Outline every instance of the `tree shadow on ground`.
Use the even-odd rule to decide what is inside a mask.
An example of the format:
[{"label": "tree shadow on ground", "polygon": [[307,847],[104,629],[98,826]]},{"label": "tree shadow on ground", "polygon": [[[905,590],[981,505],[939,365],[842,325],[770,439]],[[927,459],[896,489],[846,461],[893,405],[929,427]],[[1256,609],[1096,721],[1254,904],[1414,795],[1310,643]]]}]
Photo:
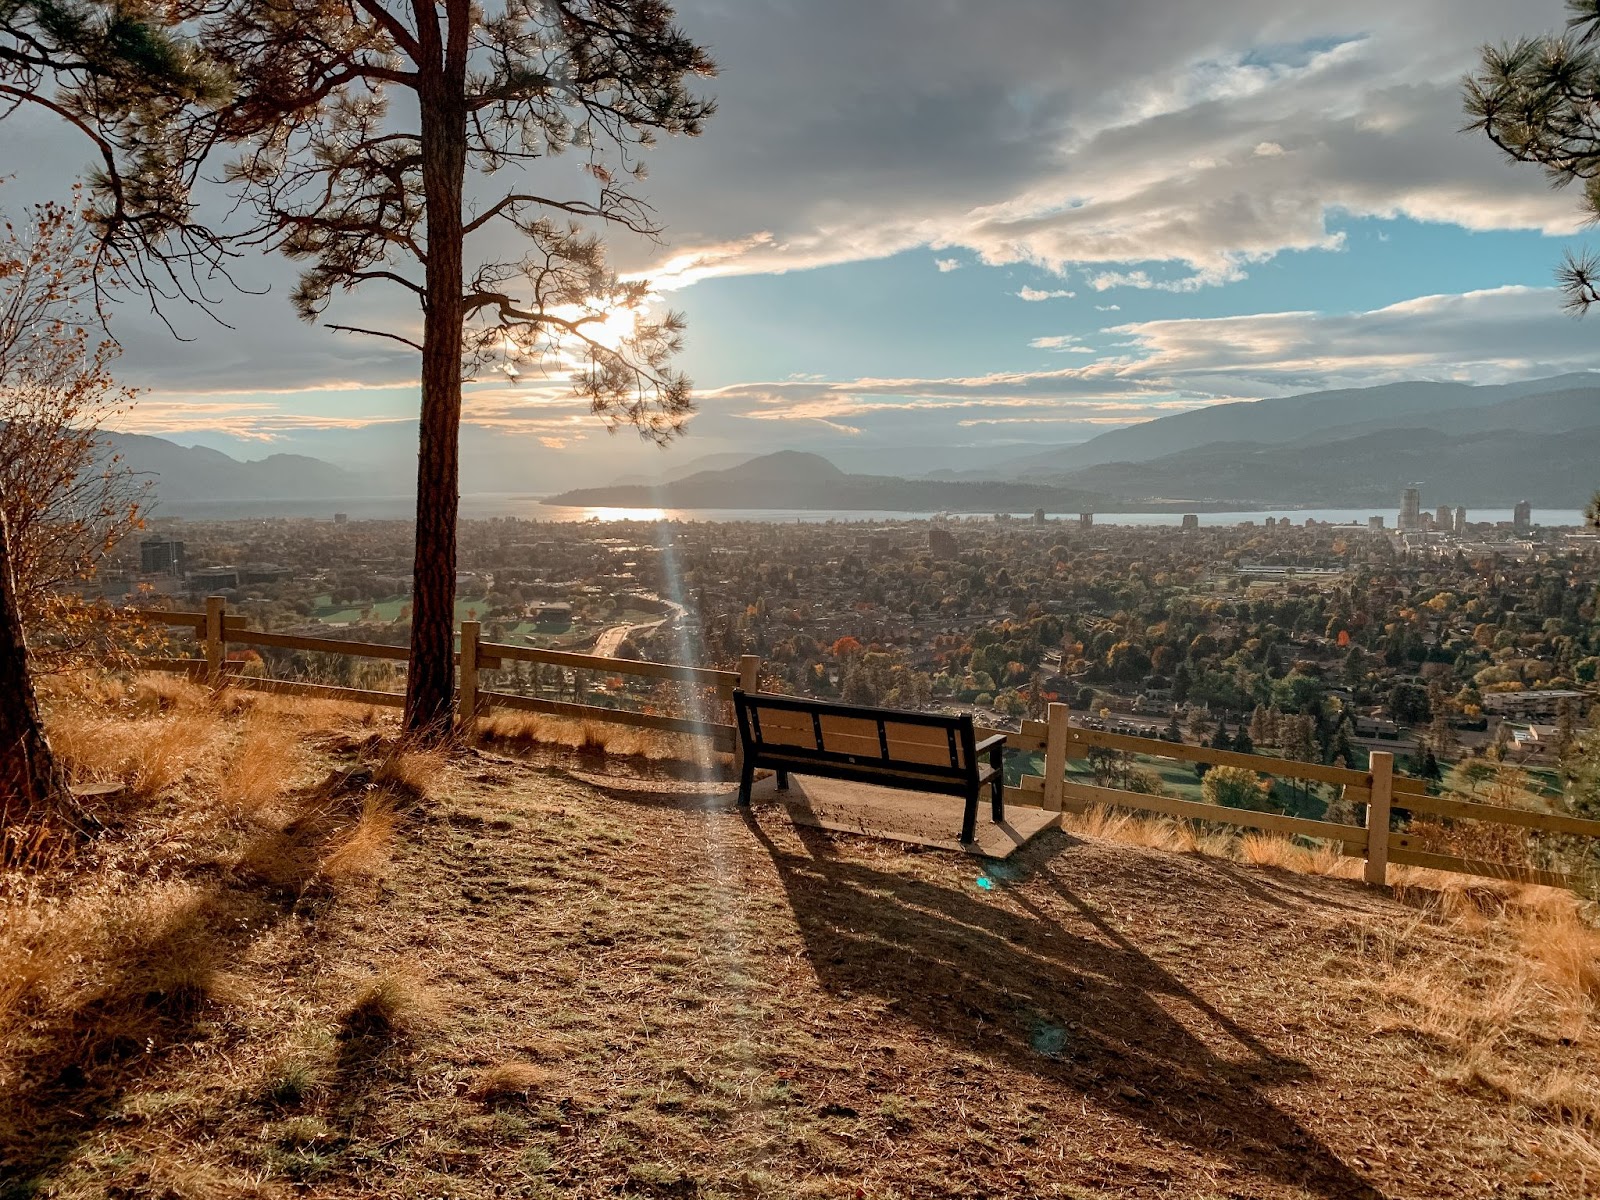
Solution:
[{"label": "tree shadow on ground", "polygon": [[[1231,1162],[1235,1169],[1326,1197],[1382,1199],[1377,1191],[1258,1089],[1311,1076],[1305,1065],[1274,1054],[1244,1028],[1197,995],[1118,932],[1091,904],[1054,879],[1054,894],[1071,909],[1071,929],[1031,900],[1020,885],[999,884],[1025,913],[1006,911],[975,890],[969,893],[838,856],[827,833],[795,824],[803,852],[784,850],[762,829],[760,812],[744,816],[753,835],[773,860],[822,987],[830,992],[875,995],[893,1002],[895,1013],[959,1050],[1035,1076],[1146,1129],[1152,1135]],[[1167,1010],[1186,1008],[1211,1040],[1230,1043],[1237,1052],[1223,1057]]]},{"label": "tree shadow on ground", "polygon": [[0,1200],[47,1192],[53,1180],[99,1130],[116,1122],[123,1099],[163,1062],[169,1051],[218,1035],[217,1018],[230,986],[227,974],[256,941],[292,917],[314,916],[329,900],[317,870],[331,834],[342,826],[361,793],[314,788],[301,815],[282,827],[264,829],[246,845],[235,866],[199,873],[200,884],[175,898],[157,892],[134,892],[124,921],[110,935],[112,941],[95,985],[74,996],[71,1005],[40,1015],[14,1067],[15,1086],[0,1095]]}]

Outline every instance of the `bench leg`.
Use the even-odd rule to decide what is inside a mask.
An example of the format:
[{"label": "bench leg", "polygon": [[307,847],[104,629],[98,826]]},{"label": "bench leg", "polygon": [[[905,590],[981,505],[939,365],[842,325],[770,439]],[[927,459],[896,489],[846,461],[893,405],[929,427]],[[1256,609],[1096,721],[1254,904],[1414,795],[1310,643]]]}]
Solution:
[{"label": "bench leg", "polygon": [[780,790],[788,790],[789,786],[789,776],[787,770],[778,769],[776,772],[776,787]]},{"label": "bench leg", "polygon": [[978,789],[974,787],[967,795],[965,805],[960,841],[965,844],[971,844],[975,839],[976,816],[978,803]]},{"label": "bench leg", "polygon": [[1004,801],[1003,755],[1003,745],[998,745],[991,750],[990,761],[996,772],[992,782],[991,815],[993,822],[1000,823],[1005,820]]},{"label": "bench leg", "polygon": [[738,800],[738,804],[743,807],[749,807],[751,802],[755,766],[748,755],[742,767]]}]

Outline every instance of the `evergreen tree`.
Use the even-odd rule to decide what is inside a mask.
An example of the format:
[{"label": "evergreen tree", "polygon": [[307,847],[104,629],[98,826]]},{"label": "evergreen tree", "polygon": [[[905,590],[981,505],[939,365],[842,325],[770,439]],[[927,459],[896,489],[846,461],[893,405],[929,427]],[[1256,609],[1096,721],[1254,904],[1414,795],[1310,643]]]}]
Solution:
[{"label": "evergreen tree", "polygon": [[1183,704],[1187,699],[1192,687],[1192,678],[1186,663],[1180,662],[1173,675],[1172,698],[1175,704]]},{"label": "evergreen tree", "polygon": [[1339,723],[1326,752],[1327,761],[1342,766],[1356,768],[1356,751],[1352,738],[1353,730],[1350,721],[1347,719]]},{"label": "evergreen tree", "polygon": [[[408,731],[437,739],[452,721],[454,600],[463,380],[478,372],[559,369],[595,415],[660,442],[673,437],[692,408],[687,380],[670,364],[681,343],[681,315],[651,316],[649,282],[619,276],[607,266],[600,230],[650,236],[658,232],[634,184],[644,174],[638,155],[662,134],[697,134],[712,105],[689,94],[688,79],[714,71],[706,54],[672,24],[674,12],[659,0],[520,0],[484,7],[462,0],[317,4],[258,0],[163,4],[0,2],[0,95],[9,113],[25,100],[66,117],[99,151],[95,218],[112,260],[159,296],[192,280],[191,295],[223,277],[238,246],[273,249],[307,265],[290,297],[298,317],[318,323],[338,294],[377,287],[405,297],[415,317],[382,329],[331,323],[327,328],[409,346],[419,357],[420,403],[410,657],[404,722]],[[220,175],[236,203],[202,207],[196,184]],[[235,215],[230,230],[206,226],[215,210]]]},{"label": "evergreen tree", "polygon": [[1253,754],[1256,749],[1250,733],[1241,721],[1233,740],[1232,749],[1238,753]]},{"label": "evergreen tree", "polygon": [[1235,741],[1228,733],[1225,717],[1219,720],[1209,745],[1214,749],[1223,750],[1232,750]]}]

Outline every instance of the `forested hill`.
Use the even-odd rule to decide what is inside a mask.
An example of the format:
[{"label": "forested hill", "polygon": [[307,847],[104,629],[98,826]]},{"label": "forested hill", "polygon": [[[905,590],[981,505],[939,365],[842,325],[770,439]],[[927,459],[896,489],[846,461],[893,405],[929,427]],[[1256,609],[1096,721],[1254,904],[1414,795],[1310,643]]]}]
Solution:
[{"label": "forested hill", "polygon": [[1021,482],[920,480],[844,473],[820,455],[782,452],[755,458],[735,468],[705,472],[658,486],[613,486],[572,490],[546,499],[548,505],[588,507],[622,507],[874,510],[920,512],[945,510],[966,512],[1029,511],[1038,508],[1057,513],[1095,509],[1106,496],[1063,486]]},{"label": "forested hill", "polygon": [[316,458],[293,454],[275,454],[256,461],[242,461],[205,446],[186,447],[165,439],[147,435],[101,432],[99,436],[106,455],[119,455],[122,465],[150,484],[158,502],[174,503],[201,500],[285,500],[313,497],[356,496],[367,490],[367,482],[360,476]]},{"label": "forested hill", "polygon": [[1013,459],[997,475],[1059,474],[1082,467],[1115,462],[1143,462],[1210,444],[1258,443],[1271,445],[1340,440],[1379,429],[1429,429],[1444,433],[1526,428],[1530,419],[1547,429],[1579,429],[1600,423],[1600,374],[1571,374],[1551,378],[1498,385],[1416,381],[1216,405],[1170,415],[1099,435],[1079,445]]}]

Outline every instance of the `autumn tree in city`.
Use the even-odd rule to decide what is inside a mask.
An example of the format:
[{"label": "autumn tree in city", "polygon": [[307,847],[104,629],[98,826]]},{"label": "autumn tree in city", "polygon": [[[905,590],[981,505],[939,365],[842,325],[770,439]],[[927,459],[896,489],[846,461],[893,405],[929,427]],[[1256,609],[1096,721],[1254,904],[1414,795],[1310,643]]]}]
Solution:
[{"label": "autumn tree in city", "polygon": [[[416,316],[391,325],[327,321],[329,328],[399,342],[419,353],[421,390],[411,645],[405,720],[408,730],[438,736],[449,728],[453,684],[452,639],[463,378],[486,370],[559,372],[609,427],[630,426],[657,442],[672,438],[691,409],[688,381],[670,365],[684,329],[678,313],[652,314],[649,283],[620,277],[607,266],[603,230],[654,237],[658,227],[634,188],[644,175],[640,154],[661,134],[697,134],[712,105],[690,93],[686,81],[714,70],[706,54],[673,25],[673,11],[658,0],[513,0],[486,8],[464,1],[337,0],[323,5],[285,5],[269,0],[185,0],[136,10],[90,2],[65,12],[55,3],[0,4],[0,95],[35,96],[90,135],[104,163],[96,193],[104,233],[139,263],[175,253],[197,281],[196,262],[222,269],[242,249],[274,249],[306,265],[291,301],[303,320],[323,322],[336,295],[360,288],[390,288],[414,305]],[[224,237],[201,222],[201,178],[225,159],[225,184],[251,221]],[[186,281],[166,260],[174,287]]]}]

